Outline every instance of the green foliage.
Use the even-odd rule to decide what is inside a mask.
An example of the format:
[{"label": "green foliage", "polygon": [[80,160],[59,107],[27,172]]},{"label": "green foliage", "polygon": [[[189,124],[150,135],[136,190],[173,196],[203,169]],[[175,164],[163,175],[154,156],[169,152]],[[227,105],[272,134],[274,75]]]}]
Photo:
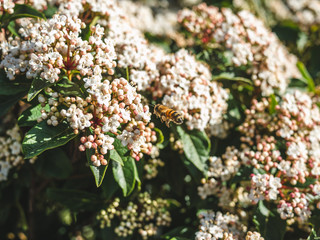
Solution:
[{"label": "green foliage", "polygon": [[303,78],[301,79],[308,85],[308,89],[310,92],[314,92],[315,90],[315,85],[313,80],[311,76],[308,72],[306,68],[302,62],[298,62],[297,65],[297,66],[300,71]]},{"label": "green foliage", "polygon": [[211,146],[210,140],[204,132],[193,130],[195,131],[186,131],[183,127],[177,126],[175,130],[177,134],[181,140],[183,145],[184,154],[187,160],[191,162],[195,166],[202,172],[204,172],[205,168],[205,164],[209,157],[209,154]]},{"label": "green foliage", "polygon": [[65,179],[71,175],[72,171],[72,165],[70,160],[67,155],[61,148],[58,148],[53,150],[49,150],[40,155],[34,165],[35,171],[36,169],[37,174],[41,175],[47,178],[50,178]]},{"label": "green foliage", "polygon": [[[216,81],[229,91],[228,108],[222,119],[231,125],[230,135],[225,139],[210,136],[204,131],[188,130],[186,124],[178,126],[172,123],[169,129],[157,119],[154,122],[157,142],[153,144],[159,148],[161,161],[166,165],[157,169],[158,173],[157,178],[147,178],[145,173],[153,159],[146,154],[138,161],[131,157],[132,151],[117,138],[118,134],[106,133],[114,138],[114,149],[110,150],[104,156],[108,165],[94,166],[90,158],[98,151],[94,148],[86,149],[85,153],[78,150],[83,132],[74,131],[66,120],[62,121],[55,127],[48,125],[46,119],[38,123],[43,111],[50,112],[52,105],[41,106],[37,100],[38,94],[50,95],[47,87],[64,96],[84,98],[89,96],[85,89],[82,75],[70,64],[72,70],[62,71],[57,82],[51,83],[39,77],[27,79],[24,74],[17,73],[14,81],[8,79],[4,70],[0,69],[0,132],[4,133],[9,125],[15,124],[6,118],[8,111],[17,120],[23,138],[22,147],[23,155],[26,160],[24,166],[19,166],[9,174],[8,180],[0,182],[0,238],[6,239],[9,232],[15,233],[22,232],[31,239],[69,239],[79,232],[88,239],[140,239],[136,233],[129,237],[119,238],[113,233],[118,221],[112,221],[111,228],[99,229],[96,213],[117,198],[126,203],[134,200],[140,191],[146,191],[156,198],[166,198],[170,204],[172,222],[170,226],[159,228],[155,239],[185,240],[194,238],[194,233],[198,231],[199,221],[196,216],[199,209],[211,209],[224,212],[228,211],[221,206],[220,198],[227,197],[221,192],[202,201],[197,190],[203,180],[207,180],[208,162],[210,156],[221,156],[227,147],[240,145],[240,134],[237,127],[243,123],[246,111],[255,99],[259,101],[264,98],[254,85],[248,70],[251,64],[239,67],[234,66],[230,49],[215,43],[209,46],[204,46],[203,42],[197,40],[191,45],[185,44],[189,51],[194,53],[197,59],[209,67],[212,74],[212,81]],[[250,0],[250,9],[267,22],[291,51],[298,56],[299,61],[297,65],[302,77],[290,81],[288,92],[298,89],[319,95],[320,71],[320,62],[319,26],[314,26],[307,30],[292,21],[279,21],[269,12],[263,0]],[[247,229],[258,231],[267,240],[297,239],[301,235],[303,239],[314,240],[319,239],[320,219],[320,209],[313,209],[308,223],[313,225],[310,234],[302,230],[297,235],[296,225],[288,226],[285,220],[281,219],[274,204],[266,200],[239,210],[246,211],[248,222]],[[14,13],[3,12],[0,26],[3,30],[5,37],[20,37],[18,19],[28,18],[41,19],[51,18],[58,10],[58,5],[48,5],[46,10],[41,12],[26,4],[15,4]],[[266,173],[265,169],[254,169],[251,165],[242,165],[230,179],[221,182],[220,188],[231,188],[230,198],[237,187],[246,188],[252,173]],[[180,48],[175,39],[168,36],[160,36],[147,32],[145,36],[147,40],[168,52],[175,52]],[[83,14],[86,24],[80,35],[83,40],[89,40],[92,29],[102,17],[86,8]],[[277,107],[281,102],[281,95],[277,93],[269,96],[269,114],[273,116],[277,114]],[[103,72],[105,78],[124,77],[130,82],[130,67],[122,68],[117,67],[114,76]],[[309,176],[304,183],[298,183],[293,186],[285,182],[286,187],[306,188],[316,184],[316,179]],[[233,7],[233,0],[217,0],[209,2],[220,6]],[[287,148],[282,141],[277,147],[283,156]],[[161,102],[161,99],[152,99],[146,92],[146,100],[154,104]],[[181,142],[182,149],[175,149],[172,140]],[[36,236],[30,235],[34,226],[38,227]],[[318,201],[318,196],[306,196],[314,201]],[[95,135],[94,130],[87,128],[87,133]],[[294,231],[291,235],[287,233],[289,228]],[[95,109],[90,109],[94,119]],[[231,199],[230,204],[239,204]],[[66,106],[59,106],[58,112]],[[228,159],[221,164],[228,165]],[[3,170],[0,164],[0,178]],[[186,40],[189,36],[185,32]]]},{"label": "green foliage", "polygon": [[38,94],[44,89],[54,84],[43,79],[36,77],[32,82],[31,87],[28,93],[27,100],[30,101]]},{"label": "green foliage", "polygon": [[1,23],[0,27],[2,28],[6,28],[10,23],[11,22],[17,19],[24,18],[39,18],[37,19],[45,18],[45,15],[30,6],[26,4],[15,4],[14,11],[14,12],[15,13],[11,14],[6,13],[1,16]]},{"label": "green foliage", "polygon": [[282,240],[286,231],[285,232],[286,226],[286,221],[281,219],[276,210],[271,211],[266,207],[262,201],[259,201],[256,211],[254,215],[253,221],[256,226],[256,227],[265,239],[272,240]]},{"label": "green foliage", "polygon": [[61,146],[65,144],[77,136],[74,133],[73,129],[71,129],[67,123],[61,122],[58,126],[54,127],[52,126],[48,126],[46,122],[41,122],[37,124],[31,129],[27,132],[24,139],[22,144],[23,152],[26,158],[32,158],[37,156],[46,150],[55,148]]},{"label": "green foliage", "polygon": [[112,168],[114,177],[116,182],[118,183],[122,190],[124,196],[128,196],[134,189],[136,181],[139,180],[139,176],[137,175],[137,171],[135,163],[135,160],[131,157],[126,157],[123,167],[122,165],[115,161],[112,162]]},{"label": "green foliage", "polygon": [[77,83],[70,81],[69,81],[67,77],[63,77],[58,83],[54,85],[53,89],[58,92],[66,96],[74,96],[85,97],[86,95]]},{"label": "green foliage", "polygon": [[31,106],[27,109],[20,115],[18,119],[18,123],[20,127],[28,126],[32,126],[36,124],[38,119],[41,117],[41,111],[42,109],[46,111],[46,112],[50,110],[50,108],[48,104],[44,107],[41,106],[41,104],[39,104],[35,106]]},{"label": "green foliage", "polygon": [[[106,171],[108,167],[108,165],[103,165],[98,167],[94,165],[93,164],[91,160],[91,156],[94,154],[94,150],[92,149],[87,149],[86,152],[87,160],[91,170],[94,176],[95,182],[97,187],[99,187],[101,185],[105,175]],[[106,159],[109,160],[109,158]]]}]

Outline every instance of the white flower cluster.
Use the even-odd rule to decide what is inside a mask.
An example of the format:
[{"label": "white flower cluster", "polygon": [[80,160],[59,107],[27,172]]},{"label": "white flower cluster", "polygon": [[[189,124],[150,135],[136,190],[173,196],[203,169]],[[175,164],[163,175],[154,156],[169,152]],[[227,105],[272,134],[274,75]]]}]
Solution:
[{"label": "white flower cluster", "polygon": [[147,41],[144,37],[141,31],[130,24],[129,20],[125,17],[125,13],[121,9],[117,9],[119,10],[109,17],[108,21],[101,21],[101,24],[104,25],[109,29],[107,34],[108,38],[112,39],[115,44],[117,54],[118,62],[118,67],[125,68],[132,68],[138,70],[144,69],[146,68],[155,70],[155,64],[151,60],[151,49]]},{"label": "white flower cluster", "polygon": [[210,157],[208,161],[207,178],[201,179],[202,185],[198,187],[198,193],[201,198],[204,199],[211,195],[214,195],[221,191],[221,182],[227,181],[236,174],[240,167],[241,163],[238,158],[238,150],[233,147],[227,147],[225,154],[223,154],[221,158],[214,156]]},{"label": "white flower cluster", "polygon": [[[91,128],[94,134],[90,134],[82,139],[81,151],[92,148],[96,151],[92,158],[93,164],[97,166],[108,164],[103,155],[113,148],[114,138],[104,133],[113,133],[131,152],[131,156],[138,160],[143,156],[141,152],[150,153],[152,145],[150,141],[156,141],[156,136],[147,125],[150,120],[149,108],[141,103],[141,97],[131,85],[123,78],[111,79],[114,72],[116,54],[112,42],[104,38],[104,29],[98,25],[91,27],[91,34],[88,41],[81,40],[80,34],[83,23],[77,18],[64,15],[54,15],[51,20],[30,23],[19,31],[25,40],[11,40],[0,66],[5,69],[9,78],[13,79],[16,74],[25,74],[29,79],[39,76],[53,84],[59,80],[59,74],[63,72],[68,76],[69,80],[83,81],[86,93],[75,96],[65,96],[59,93],[59,90],[47,89],[47,96],[39,95],[38,99],[44,108],[47,104],[51,107],[49,112],[43,111],[38,121],[46,120],[49,125],[57,126],[63,119],[67,120],[76,133]],[[119,134],[118,129],[122,130]]]},{"label": "white flower cluster", "polygon": [[150,195],[146,192],[139,194],[138,198],[133,202],[129,202],[127,206],[122,206],[118,198],[113,201],[106,210],[101,210],[97,218],[100,223],[100,228],[110,227],[111,221],[115,218],[120,220],[119,226],[115,227],[115,233],[120,237],[126,237],[132,235],[137,231],[142,238],[143,239],[148,239],[153,236],[157,234],[158,228],[162,226],[166,226],[170,225],[171,219],[170,214],[168,210],[169,204],[167,200],[159,198],[155,200],[151,199]]},{"label": "white flower cluster", "polygon": [[[7,180],[8,175],[11,168],[16,167],[24,163],[24,158],[22,154],[22,149],[21,142],[22,140],[20,132],[18,125],[16,125],[11,129],[7,130],[5,136],[1,136],[0,139],[0,182],[3,181]],[[33,163],[35,159],[31,159],[30,162]]]},{"label": "white flower cluster", "polygon": [[132,27],[129,21],[125,18],[123,13],[111,15],[105,24],[108,28],[108,37],[114,41],[118,59],[118,67],[124,68],[128,68],[130,73],[130,79],[136,86],[138,91],[146,91],[152,93],[152,97],[155,99],[163,98],[162,104],[166,105],[183,113],[187,126],[191,129],[207,130],[212,135],[218,135],[223,137],[226,134],[228,127],[223,121],[223,115],[227,109],[228,92],[215,82],[211,82],[211,75],[208,67],[197,61],[194,56],[189,54],[186,50],[181,50],[174,54],[165,54],[163,50],[149,45],[141,32],[137,29]]},{"label": "white flower cluster", "polygon": [[16,6],[15,5],[14,1],[10,0],[0,0],[0,11],[1,13],[5,12],[9,12],[7,13],[12,14],[14,10],[12,9]]},{"label": "white flower cluster", "polygon": [[[228,213],[224,215],[220,212],[216,213],[212,211],[206,210],[201,212],[198,216],[200,219],[200,223],[199,230],[200,231],[196,232],[195,240],[213,240],[224,239],[231,240],[244,239],[246,230],[247,230],[246,226],[241,224],[238,216]],[[263,240],[263,238],[259,238],[257,239]]]},{"label": "white flower cluster", "polygon": [[211,74],[208,68],[200,62],[196,61],[195,57],[187,52],[186,50],[182,49],[177,52],[177,53],[164,56],[158,64],[158,67],[161,75],[153,81],[150,88],[154,98],[159,98],[163,97],[162,104],[170,107],[182,113],[186,124],[189,129],[207,130],[212,135],[217,135],[217,125],[223,125],[223,115],[227,109],[228,92],[217,83],[211,81]]},{"label": "white flower cluster", "polygon": [[257,174],[252,176],[251,183],[251,188],[249,198],[255,203],[259,202],[258,201],[267,199],[268,200],[276,200],[278,196],[279,192],[279,190],[278,189],[282,187],[281,180],[281,179],[272,175],[264,174]]},{"label": "white flower cluster", "polygon": [[169,9],[165,9],[156,13],[152,11],[151,7],[145,5],[138,2],[134,2],[126,0],[121,0],[123,1],[119,1],[119,6],[125,11],[125,15],[128,19],[131,25],[143,32],[147,32],[156,35],[171,35],[175,33],[177,26],[177,14]]},{"label": "white flower cluster", "polygon": [[100,74],[107,72],[112,75],[113,71],[112,68],[116,66],[115,60],[116,56],[112,42],[106,39],[102,39],[105,30],[98,25],[92,28],[92,34],[87,42],[80,38],[81,29],[86,25],[80,19],[57,14],[51,19],[38,22],[32,22],[25,27],[20,28],[19,32],[23,37],[23,39],[10,39],[7,46],[6,50],[3,54],[3,59],[0,64],[0,68],[4,68],[9,79],[13,80],[17,74],[26,74],[27,79],[39,77],[51,83],[59,81],[59,75],[62,71],[66,71],[69,76],[73,70],[78,70],[81,76],[91,76],[94,74],[92,69]]},{"label": "white flower cluster", "polygon": [[46,9],[48,5],[51,6],[58,6],[58,13],[64,15],[81,17],[81,19],[86,20],[88,12],[92,12],[98,14],[102,16],[109,16],[116,8],[116,4],[114,0],[92,0],[88,1],[82,0],[29,0],[30,4],[35,8],[40,11]]},{"label": "white flower cluster", "polygon": [[300,1],[294,0],[273,0],[269,1],[265,1],[267,7],[275,14],[276,18],[283,20],[290,19],[302,26],[306,27],[312,25],[320,23],[320,2],[317,0],[298,0]]},{"label": "white flower cluster", "polygon": [[230,9],[223,9],[220,11],[218,7],[208,6],[204,3],[195,7],[191,10],[186,9],[180,12],[178,19],[184,27],[196,37],[200,39],[204,44],[217,43],[224,47],[227,51],[231,51],[232,56],[232,60],[235,66],[248,66],[248,74],[251,74],[255,85],[261,88],[262,94],[267,96],[273,94],[276,90],[283,94],[291,78],[300,76],[296,65],[297,59],[292,55],[290,55],[284,46],[280,42],[274,33],[265,27],[262,21],[258,19],[252,14],[246,11],[242,11],[235,15]]}]

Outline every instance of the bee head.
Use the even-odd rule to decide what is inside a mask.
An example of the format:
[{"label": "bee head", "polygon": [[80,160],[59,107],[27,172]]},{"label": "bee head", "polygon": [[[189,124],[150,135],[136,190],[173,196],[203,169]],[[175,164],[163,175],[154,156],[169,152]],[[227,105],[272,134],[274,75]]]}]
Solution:
[{"label": "bee head", "polygon": [[177,117],[176,120],[176,124],[182,124],[184,119],[183,118],[181,115]]}]

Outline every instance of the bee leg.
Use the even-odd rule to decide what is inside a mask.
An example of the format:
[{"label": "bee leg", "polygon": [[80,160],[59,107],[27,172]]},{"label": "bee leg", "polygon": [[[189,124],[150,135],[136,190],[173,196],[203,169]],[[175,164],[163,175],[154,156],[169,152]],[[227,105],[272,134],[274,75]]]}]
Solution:
[{"label": "bee leg", "polygon": [[170,128],[170,121],[172,120],[169,119],[165,122],[167,127]]}]

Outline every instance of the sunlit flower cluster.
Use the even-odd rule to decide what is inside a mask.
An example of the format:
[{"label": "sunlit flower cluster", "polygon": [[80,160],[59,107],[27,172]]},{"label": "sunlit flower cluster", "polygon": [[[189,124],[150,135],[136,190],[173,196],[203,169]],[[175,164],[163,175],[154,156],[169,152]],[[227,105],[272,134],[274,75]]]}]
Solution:
[{"label": "sunlit flower cluster", "polygon": [[[261,199],[280,200],[278,210],[280,214],[284,219],[296,216],[305,221],[310,215],[309,203],[305,195],[317,196],[317,193],[313,192],[314,185],[312,183],[316,183],[320,173],[319,168],[320,163],[318,152],[320,142],[318,133],[319,129],[319,109],[310,96],[298,91],[284,95],[279,103],[272,107],[271,101],[264,99],[259,102],[255,100],[251,109],[246,111],[247,117],[243,125],[239,129],[244,135],[241,140],[244,156],[243,160],[257,169],[262,169],[267,173],[262,175],[254,175],[252,179],[253,183],[253,187],[251,196],[254,201]],[[258,183],[260,191],[255,191]]]},{"label": "sunlit flower cluster", "polygon": [[47,9],[48,6],[58,6],[58,13],[65,15],[71,16],[75,16],[80,17],[83,21],[87,21],[90,15],[88,14],[91,12],[97,15],[105,16],[109,16],[111,14],[117,9],[116,4],[114,0],[92,0],[88,1],[76,0],[28,0],[33,6],[36,9],[41,11]]},{"label": "sunlit flower cluster", "polygon": [[228,92],[215,82],[211,82],[211,74],[207,66],[197,61],[193,55],[189,54],[186,50],[183,49],[174,54],[167,55],[157,64],[160,72],[160,76],[154,80],[151,84],[150,90],[153,94],[153,98],[163,98],[162,104],[173,108],[183,114],[186,124],[189,129],[208,130],[209,134],[216,135],[217,133],[217,126],[223,125],[223,115],[227,109]]},{"label": "sunlit flower cluster", "polygon": [[181,50],[174,54],[165,54],[163,50],[150,45],[139,30],[133,27],[126,18],[120,14],[111,16],[105,25],[108,27],[108,37],[114,41],[118,60],[118,67],[127,69],[131,81],[136,87],[138,91],[145,91],[152,94],[153,99],[162,99],[162,104],[175,109],[183,114],[189,129],[207,130],[212,135],[217,135],[222,136],[226,134],[228,128],[223,121],[223,115],[226,111],[227,107],[228,92],[215,82],[211,82],[211,74],[207,66],[197,61],[194,56],[190,54],[185,50]]},{"label": "sunlit flower cluster", "polygon": [[[198,188],[200,197],[204,199],[211,195],[219,196],[219,204],[224,208],[233,207],[221,203],[226,202],[233,202],[233,206],[237,203],[248,203],[248,198],[254,204],[261,200],[274,201],[278,206],[278,211],[282,219],[297,219],[303,223],[310,217],[312,208],[310,204],[320,207],[319,200],[319,156],[318,152],[319,146],[319,116],[320,112],[312,97],[299,91],[292,93],[287,93],[276,103],[270,99],[264,98],[260,101],[254,100],[251,109],[246,110],[246,119],[239,129],[242,134],[240,148],[228,147],[225,153],[220,157],[211,157],[208,166],[208,178],[202,180],[203,185]],[[251,174],[251,182],[250,191],[246,194],[236,195],[244,199],[234,200],[235,194],[228,188],[224,187],[222,183],[233,178],[241,166],[245,167],[250,166],[254,168],[254,174]]]},{"label": "sunlit flower cluster", "polygon": [[303,26],[309,26],[315,24],[320,24],[320,2],[317,0],[303,0],[299,1],[293,0],[286,0],[282,1],[276,0],[271,1],[265,1],[269,9],[275,14],[276,18],[282,20],[289,19],[294,21]]},{"label": "sunlit flower cluster", "polygon": [[0,11],[1,13],[5,12],[9,12],[7,13],[12,14],[14,10],[15,5],[14,1],[10,0],[0,0]]},{"label": "sunlit flower cluster", "polygon": [[[104,156],[108,151],[114,148],[114,142],[115,138],[121,141],[122,145],[127,147],[131,152],[131,156],[138,160],[142,157],[142,152],[147,154],[151,153],[152,146],[151,142],[156,141],[156,134],[151,130],[154,126],[149,124],[150,118],[149,107],[141,105],[141,97],[129,83],[124,78],[115,79],[110,83],[108,79],[102,82],[99,78],[95,83],[93,79],[88,85],[89,80],[85,80],[85,87],[92,88],[87,91],[92,94],[85,98],[64,96],[60,93],[56,92],[49,88],[47,90],[47,97],[41,94],[37,97],[43,107],[42,114],[38,121],[46,120],[49,125],[57,126],[64,119],[66,119],[76,134],[82,131],[86,135],[81,138],[80,152],[89,149],[93,149],[94,153],[91,157],[93,164],[97,166],[104,165],[108,163]],[[49,106],[49,112],[45,108],[47,103]]]},{"label": "sunlit flower cluster", "polygon": [[129,21],[131,25],[143,32],[147,32],[156,35],[170,35],[175,33],[177,25],[177,15],[175,12],[165,9],[162,11],[154,13],[152,10],[152,8],[143,4],[126,0],[122,0],[124,1],[119,1],[119,6],[125,11],[125,15]]},{"label": "sunlit flower cluster", "polygon": [[[19,127],[16,125],[11,129],[7,130],[5,135],[0,137],[0,182],[3,181],[7,180],[8,175],[11,168],[16,167],[24,163],[24,158],[22,152],[22,148],[21,143],[22,139]],[[33,163],[35,159],[32,159],[29,161]]]},{"label": "sunlit flower cluster", "polygon": [[288,84],[290,78],[300,76],[296,67],[297,60],[294,56],[289,54],[285,47],[281,44],[276,35],[266,28],[261,20],[257,19],[254,15],[246,11],[242,11],[236,14],[229,9],[224,9],[220,10],[216,7],[201,4],[190,10],[186,9],[180,12],[179,19],[183,27],[187,29],[193,36],[209,47],[213,43],[218,44],[227,51],[231,52],[232,56],[232,61],[235,66],[246,66],[247,70],[254,82],[255,86],[260,87],[263,95],[267,96],[277,91],[283,94]]},{"label": "sunlit flower cluster", "polygon": [[[80,34],[83,23],[75,17],[68,17],[64,15],[55,15],[51,20],[32,23],[18,30],[26,40],[10,40],[8,48],[4,51],[5,55],[1,65],[6,71],[9,78],[14,79],[15,75],[25,73],[28,78],[34,78],[40,76],[42,80],[52,83],[67,81],[69,85],[74,81],[73,86],[84,84],[85,92],[78,87],[78,92],[60,94],[59,88],[47,88],[47,95],[39,94],[38,99],[44,108],[47,103],[50,107],[49,111],[42,110],[42,114],[38,121],[46,120],[49,125],[56,126],[65,118],[77,134],[81,131],[85,132],[85,136],[81,140],[80,150],[94,149],[95,154],[90,158],[95,166],[108,164],[104,156],[109,150],[114,148],[113,143],[115,137],[131,151],[131,156],[138,160],[142,157],[142,152],[149,153],[152,146],[151,141],[156,141],[156,134],[147,126],[150,120],[149,108],[141,103],[141,97],[125,78],[113,78],[116,54],[111,40],[103,39],[104,29],[97,25],[91,28],[91,35],[88,41],[81,40]],[[60,73],[65,73],[69,79],[60,80]],[[105,135],[112,132],[113,136]],[[88,133],[89,127],[92,132]]]},{"label": "sunlit flower cluster", "polygon": [[85,25],[81,20],[75,17],[68,17],[64,15],[54,15],[52,19],[35,22],[31,22],[24,27],[20,28],[19,32],[23,37],[23,39],[9,39],[6,48],[2,48],[3,54],[3,59],[1,62],[0,67],[5,69],[9,79],[13,80],[17,74],[25,74],[28,79],[40,77],[45,81],[52,83],[58,82],[60,73],[66,72],[71,81],[72,71],[76,71],[82,76],[100,75],[103,73],[113,74],[113,69],[116,65],[115,61],[116,57],[113,44],[110,40],[102,39],[105,30],[98,25],[92,28],[92,33],[88,41],[82,40],[80,34]]},{"label": "sunlit flower cluster", "polygon": [[201,198],[204,199],[211,195],[215,195],[223,190],[221,183],[223,181],[227,181],[232,178],[239,169],[241,165],[238,156],[238,150],[233,147],[228,147],[225,153],[220,157],[213,156],[209,158],[208,162],[207,177],[202,179],[202,185],[198,187],[198,193]]},{"label": "sunlit flower cluster", "polygon": [[117,219],[121,222],[119,224],[115,229],[115,233],[120,237],[127,237],[135,233],[139,233],[142,239],[147,239],[157,234],[159,227],[164,226],[170,225],[171,219],[170,214],[168,210],[169,204],[167,200],[159,198],[153,200],[147,192],[143,192],[145,193],[140,193],[136,201],[130,202],[126,205],[123,205],[118,198],[113,201],[106,210],[101,210],[96,219],[100,222],[100,228],[110,227],[112,219]]},{"label": "sunlit flower cluster", "polygon": [[[207,210],[199,213],[198,218],[199,216],[200,222],[199,230],[196,234],[195,240],[219,240],[217,239],[229,240],[244,239],[246,230],[247,231],[247,227],[240,223],[239,217],[235,215],[227,213],[228,214],[223,214],[220,212],[215,212]],[[260,235],[255,239],[263,240]],[[251,236],[258,233],[251,233],[247,233]],[[252,240],[255,238],[247,238]]]}]

